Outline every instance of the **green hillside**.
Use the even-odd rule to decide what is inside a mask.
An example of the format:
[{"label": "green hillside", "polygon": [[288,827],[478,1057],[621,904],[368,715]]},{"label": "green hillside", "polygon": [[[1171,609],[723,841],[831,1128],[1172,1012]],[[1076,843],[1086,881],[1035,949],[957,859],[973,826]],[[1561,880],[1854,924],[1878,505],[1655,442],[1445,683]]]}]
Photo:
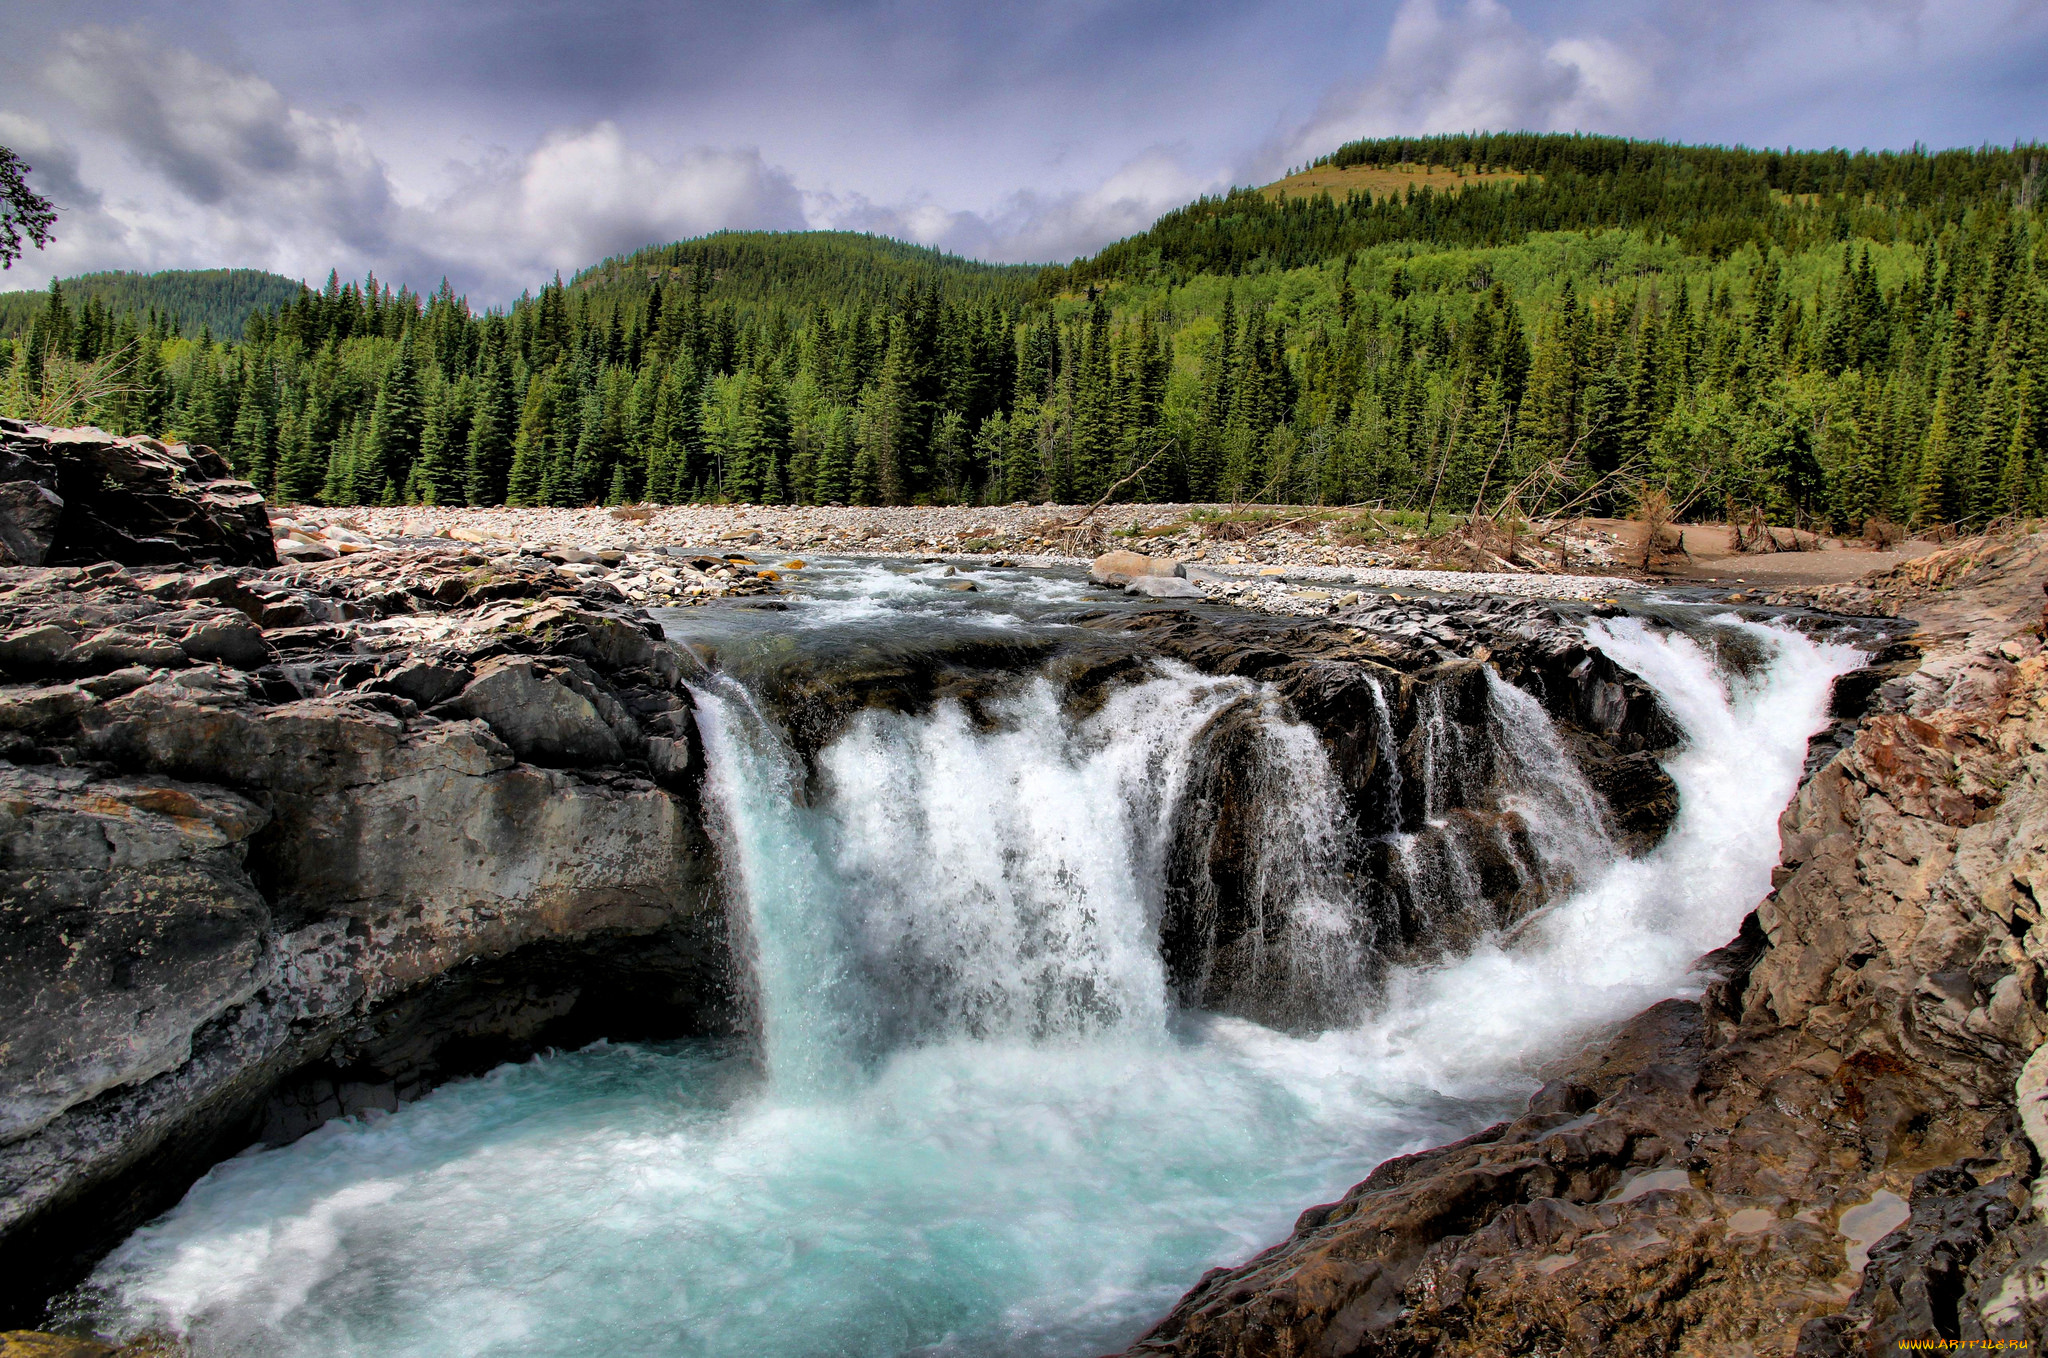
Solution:
[{"label": "green hillside", "polygon": [[[119,271],[88,274],[59,280],[63,292],[78,306],[90,300],[115,318],[131,314],[145,316],[154,309],[182,333],[196,335],[203,326],[222,339],[239,340],[251,311],[272,311],[296,297],[304,286],[300,281],[256,269],[166,270],[148,274]],[[0,293],[0,337],[19,338],[27,334],[35,316],[47,303],[46,291]]]},{"label": "green hillside", "polygon": [[[726,233],[608,260],[495,314],[473,315],[462,301],[349,284],[301,294],[234,344],[198,345],[160,330],[141,345],[142,389],[100,401],[103,421],[205,438],[285,499],[420,499],[569,504],[615,499],[857,502],[1090,500],[1121,482],[1119,497],[1379,505],[1398,510],[1620,511],[1664,493],[1691,515],[1764,513],[1853,532],[1873,517],[1926,526],[2048,512],[2048,256],[2038,203],[2048,156],[2040,146],[1935,152],[1771,152],[1518,133],[1352,143],[1282,185],[1197,201],[1088,259],[1041,270],[988,266],[850,233]],[[52,389],[52,374],[103,352],[55,319],[6,350],[0,408],[23,410]]]},{"label": "green hillside", "polygon": [[749,305],[823,306],[834,311],[936,285],[943,300],[954,303],[995,301],[1015,306],[1031,298],[1040,271],[1036,266],[985,264],[883,237],[839,231],[792,232],[724,231],[693,240],[644,249],[627,256],[610,258],[574,276],[570,291],[593,298],[645,300],[658,280],[670,287],[690,285],[702,271],[705,302]]}]

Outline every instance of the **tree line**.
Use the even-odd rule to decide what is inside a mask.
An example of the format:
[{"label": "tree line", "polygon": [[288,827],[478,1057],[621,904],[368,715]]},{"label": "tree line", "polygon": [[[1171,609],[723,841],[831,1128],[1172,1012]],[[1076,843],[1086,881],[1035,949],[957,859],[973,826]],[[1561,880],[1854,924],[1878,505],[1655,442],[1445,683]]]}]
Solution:
[{"label": "tree line", "polygon": [[[1248,193],[1237,220],[1198,204],[1088,261],[1044,272],[985,266],[845,233],[730,233],[619,257],[499,310],[475,313],[445,285],[429,296],[337,279],[254,316],[233,344],[158,312],[120,314],[54,286],[23,337],[0,345],[0,410],[29,414],[55,390],[80,392],[103,425],[212,443],[280,501],[569,505],[640,500],[847,503],[1176,500],[1376,505],[1434,512],[1501,508],[1621,512],[1655,489],[1696,515],[1749,513],[1854,531],[1872,517],[1925,526],[2048,512],[2048,281],[2027,153],[1737,153],[1603,139],[1530,137],[1372,143],[1371,155],[1531,170],[1563,216],[1539,219],[1523,189],[1282,204]],[[1687,234],[1714,221],[1744,223],[1741,232]]]}]

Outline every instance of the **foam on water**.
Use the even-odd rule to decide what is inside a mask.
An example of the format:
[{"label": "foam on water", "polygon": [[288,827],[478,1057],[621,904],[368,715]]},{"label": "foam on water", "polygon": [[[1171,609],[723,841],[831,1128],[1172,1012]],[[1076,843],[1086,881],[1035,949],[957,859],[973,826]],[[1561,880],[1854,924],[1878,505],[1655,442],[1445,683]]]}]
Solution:
[{"label": "foam on water", "polygon": [[[1654,1000],[1687,989],[1692,958],[1727,939],[1768,886],[1776,824],[1836,676],[1856,657],[1778,629],[1753,629],[1773,655],[1753,682],[1729,685],[1697,644],[1620,619],[1592,627],[1594,643],[1655,686],[1689,738],[1669,767],[1683,798],[1674,832],[1644,859],[1587,863],[1575,893],[1461,958],[1389,977],[1381,1005],[1354,1025],[1307,1038],[1172,1009],[1151,941],[1161,829],[1185,780],[1186,737],[1223,704],[1259,698],[1248,685],[1175,671],[1125,690],[1089,721],[1063,718],[1049,691],[1026,689],[988,730],[947,706],[925,719],[868,715],[821,757],[822,785],[800,800],[772,728],[723,685],[700,694],[715,801],[746,901],[764,1034],[762,1052],[703,1043],[592,1047],[450,1085],[394,1115],[332,1123],[289,1147],[231,1159],[109,1258],[96,1275],[101,1322],[128,1333],[155,1324],[192,1336],[201,1353],[284,1355],[832,1354],[1093,1354],[1129,1341],[1209,1265],[1244,1259],[1385,1158],[1469,1132],[1527,1093],[1532,1065]],[[1298,800],[1311,810],[1323,795],[1307,777]],[[1277,744],[1302,734],[1271,714]]]}]

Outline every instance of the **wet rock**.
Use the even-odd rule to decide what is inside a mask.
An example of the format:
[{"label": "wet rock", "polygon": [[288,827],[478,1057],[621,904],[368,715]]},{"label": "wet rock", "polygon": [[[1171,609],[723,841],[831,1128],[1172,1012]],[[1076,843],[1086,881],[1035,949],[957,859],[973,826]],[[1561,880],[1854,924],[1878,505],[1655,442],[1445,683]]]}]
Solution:
[{"label": "wet rock", "polygon": [[41,734],[67,726],[82,713],[96,705],[97,697],[77,683],[51,686],[0,688],[0,730]]},{"label": "wet rock", "polygon": [[[705,1032],[731,1022],[725,944],[695,799],[694,733],[680,655],[600,582],[575,583],[540,562],[479,566],[441,552],[388,550],[310,566],[129,574],[118,568],[17,568],[0,579],[0,664],[17,683],[0,683],[0,1315],[21,1324],[122,1235],[175,1200],[200,1172],[259,1137],[288,1139],[342,1113],[414,1099],[439,1082],[559,1043]],[[448,704],[467,690],[532,758]],[[263,632],[264,615],[306,620]]]},{"label": "wet rock", "polygon": [[[52,488],[36,479],[0,480],[0,565],[40,566],[45,562],[56,539],[64,508],[63,503]],[[41,468],[21,468],[18,463],[14,466],[0,465],[0,478],[22,469],[41,473]],[[0,464],[9,461],[6,453],[0,451]]]},{"label": "wet rock", "polygon": [[192,661],[219,661],[240,669],[255,669],[269,662],[273,655],[260,629],[238,614],[199,621],[178,640],[179,649]]},{"label": "wet rock", "polygon": [[473,676],[469,670],[425,660],[419,660],[402,664],[363,686],[368,691],[389,692],[406,698],[422,709],[430,708],[460,692]]},{"label": "wet rock", "polygon": [[1201,598],[1206,597],[1200,587],[1184,578],[1160,575],[1142,575],[1130,579],[1124,587],[1126,593],[1149,598]]},{"label": "wet rock", "polygon": [[18,1141],[76,1103],[171,1070],[189,1057],[192,1033],[254,993],[269,911],[241,868],[244,842],[269,819],[259,807],[225,791],[148,778],[97,779],[77,770],[36,771],[0,764],[0,1049],[0,1142]]},{"label": "wet rock", "polygon": [[19,630],[0,638],[0,668],[19,673],[37,673],[52,669],[72,651],[76,643],[71,632],[53,624],[44,624]]},{"label": "wet rock", "polygon": [[[2048,857],[2048,662],[2038,638],[1979,623],[1960,645],[1934,649],[1889,709],[1869,715],[1784,813],[1776,888],[1731,945],[1702,960],[1704,999],[1661,1003],[1579,1057],[1556,1064],[1522,1116],[1454,1145],[1388,1162],[1337,1202],[1305,1211],[1290,1237],[1242,1264],[1208,1273],[1130,1353],[1242,1357],[1268,1353],[1637,1356],[1745,1352],[1827,1357],[1895,1352],[1902,1342],[2041,1343],[2048,1335],[2048,1096],[2044,994],[2039,882]],[[1872,1241],[1856,1211],[1895,1198],[1908,1206],[1896,1228]],[[1599,696],[1561,705],[1625,734],[1630,716]],[[1984,618],[1985,602],[1943,592],[1929,608]]]},{"label": "wet rock", "polygon": [[115,626],[93,634],[80,642],[65,658],[74,667],[97,670],[138,665],[151,668],[180,667],[190,663],[190,656],[175,642],[150,632]]}]

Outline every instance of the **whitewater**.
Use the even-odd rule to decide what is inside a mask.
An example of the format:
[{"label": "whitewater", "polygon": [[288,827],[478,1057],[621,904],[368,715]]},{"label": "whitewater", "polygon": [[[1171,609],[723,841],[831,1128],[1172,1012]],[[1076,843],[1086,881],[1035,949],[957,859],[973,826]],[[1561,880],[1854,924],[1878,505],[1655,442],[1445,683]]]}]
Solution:
[{"label": "whitewater", "polygon": [[819,754],[814,783],[742,683],[709,674],[695,692],[713,810],[748,965],[752,1040],[596,1046],[542,1057],[445,1087],[396,1113],[334,1121],[291,1145],[229,1159],[103,1262],[80,1302],[103,1330],[176,1332],[203,1354],[454,1358],[458,1355],[1077,1355],[1128,1345],[1210,1266],[1242,1261],[1389,1157],[1456,1139],[1520,1109],[1539,1066],[1660,998],[1697,992],[1696,958],[1728,940],[1769,886],[1779,813],[1796,788],[1809,736],[1823,726],[1832,682],[1861,656],[1784,628],[1720,620],[1766,653],[1762,663],[1735,674],[1692,638],[1624,617],[1587,624],[1590,642],[1653,686],[1685,737],[1666,765],[1682,798],[1672,832],[1644,857],[1622,858],[1577,820],[1593,814],[1539,707],[1502,683],[1491,701],[1514,730],[1541,852],[1576,885],[1534,915],[1453,957],[1388,973],[1348,1023],[1303,1034],[1177,1007],[1157,949],[1159,868],[1193,733],[1229,702],[1256,703],[1274,775],[1290,779],[1264,855],[1307,930],[1343,903],[1329,845],[1341,813],[1319,742],[1255,685],[1163,666],[1086,717],[1069,716],[1045,682],[1023,684],[990,723],[945,702],[923,715],[865,712]]}]

